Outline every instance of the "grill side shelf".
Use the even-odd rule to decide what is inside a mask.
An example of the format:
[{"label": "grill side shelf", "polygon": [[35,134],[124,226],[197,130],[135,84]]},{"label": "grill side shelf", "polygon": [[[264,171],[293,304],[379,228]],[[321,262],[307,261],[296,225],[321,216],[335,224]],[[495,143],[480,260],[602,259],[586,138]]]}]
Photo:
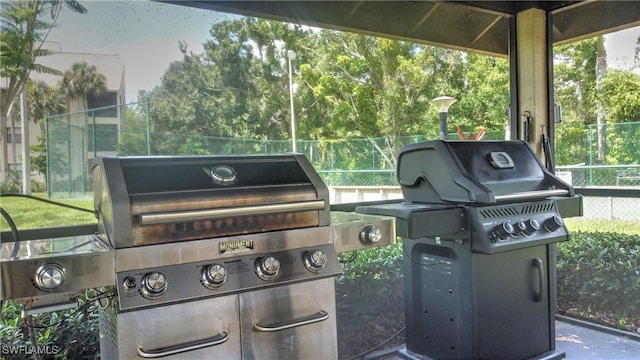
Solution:
[{"label": "grill side shelf", "polygon": [[356,207],[356,212],[359,213],[377,215],[384,215],[396,217],[396,227],[397,235],[406,239],[416,239],[428,237],[458,238],[463,238],[469,230],[469,223],[467,213],[463,207],[455,206],[434,205],[409,203],[397,203],[393,204],[387,204]]}]

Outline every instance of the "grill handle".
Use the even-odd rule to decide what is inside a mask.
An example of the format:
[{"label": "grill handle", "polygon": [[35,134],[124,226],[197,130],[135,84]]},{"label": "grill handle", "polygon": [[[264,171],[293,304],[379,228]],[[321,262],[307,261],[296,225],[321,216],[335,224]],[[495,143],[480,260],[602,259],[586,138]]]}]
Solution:
[{"label": "grill handle", "polygon": [[543,289],[545,288],[544,283],[544,266],[543,261],[539,258],[535,258],[533,261],[533,265],[536,271],[538,278],[538,289],[533,288],[533,298],[534,302],[541,302],[543,298]]},{"label": "grill handle", "polygon": [[328,312],[324,310],[321,310],[316,313],[312,315],[297,319],[282,322],[273,324],[266,325],[254,324],[254,328],[259,331],[266,332],[272,332],[284,330],[304,325],[306,325],[327,320],[329,316]]},{"label": "grill handle", "polygon": [[171,223],[190,222],[194,221],[222,219],[232,217],[243,216],[261,215],[288,212],[294,212],[316,210],[321,210],[325,209],[325,204],[324,200],[316,200],[311,201],[288,203],[261,205],[238,207],[200,210],[160,213],[140,214],[140,222],[142,226]]},{"label": "grill handle", "polygon": [[223,344],[230,338],[226,331],[222,331],[221,333],[213,337],[203,339],[156,349],[146,350],[140,347],[138,348],[137,353],[140,357],[147,358],[159,358],[189,351],[197,350],[203,348]]},{"label": "grill handle", "polygon": [[552,190],[544,190],[534,191],[520,192],[504,195],[499,195],[495,196],[496,202],[506,202],[522,200],[529,200],[537,198],[544,198],[552,196],[569,196],[569,191],[565,189],[554,189]]}]

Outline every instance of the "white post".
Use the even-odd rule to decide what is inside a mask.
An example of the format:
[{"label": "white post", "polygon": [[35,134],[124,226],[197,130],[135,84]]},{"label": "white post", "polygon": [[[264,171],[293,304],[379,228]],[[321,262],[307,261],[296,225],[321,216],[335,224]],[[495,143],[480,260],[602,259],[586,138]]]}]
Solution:
[{"label": "white post", "polygon": [[290,102],[291,129],[292,145],[292,150],[294,153],[297,152],[296,139],[296,127],[294,105],[293,89],[292,72],[292,60],[296,58],[296,53],[292,50],[287,51],[288,63],[289,82]]},{"label": "white post", "polygon": [[29,145],[30,141],[29,134],[29,124],[27,102],[26,84],[22,89],[20,97],[21,105],[21,133],[22,139],[21,143],[22,157],[22,172],[23,194],[30,195],[31,193],[31,169]]}]

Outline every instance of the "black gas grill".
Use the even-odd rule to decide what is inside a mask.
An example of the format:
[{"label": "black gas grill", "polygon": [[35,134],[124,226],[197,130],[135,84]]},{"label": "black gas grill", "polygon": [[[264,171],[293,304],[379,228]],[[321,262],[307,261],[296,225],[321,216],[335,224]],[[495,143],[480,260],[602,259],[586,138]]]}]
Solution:
[{"label": "black gas grill", "polygon": [[581,215],[582,203],[571,187],[546,170],[527,143],[519,141],[433,141],[405,146],[400,150],[397,173],[405,202],[356,208],[358,212],[396,216],[397,233],[403,237],[405,285],[406,347],[402,356],[441,359],[560,359],[565,354],[555,350],[554,314],[556,297],[555,243],[569,239],[562,217]]}]

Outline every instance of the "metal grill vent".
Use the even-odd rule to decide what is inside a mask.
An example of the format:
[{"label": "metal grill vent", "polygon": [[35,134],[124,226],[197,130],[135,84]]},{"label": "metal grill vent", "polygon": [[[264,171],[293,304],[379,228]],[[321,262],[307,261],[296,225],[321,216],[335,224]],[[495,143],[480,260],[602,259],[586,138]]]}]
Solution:
[{"label": "metal grill vent", "polygon": [[554,203],[552,202],[545,202],[543,203],[531,204],[523,206],[522,212],[520,213],[525,214],[542,213],[547,212],[554,211]]},{"label": "metal grill vent", "polygon": [[529,214],[544,213],[548,212],[555,211],[554,204],[551,200],[547,202],[529,204],[517,206],[509,206],[489,208],[481,210],[480,213],[481,216],[486,219],[493,218],[501,218],[515,216],[523,214]]},{"label": "metal grill vent", "polygon": [[499,208],[492,208],[483,210],[479,213],[485,218],[497,218],[515,216],[519,214],[519,212],[516,208],[512,207],[503,207]]}]

